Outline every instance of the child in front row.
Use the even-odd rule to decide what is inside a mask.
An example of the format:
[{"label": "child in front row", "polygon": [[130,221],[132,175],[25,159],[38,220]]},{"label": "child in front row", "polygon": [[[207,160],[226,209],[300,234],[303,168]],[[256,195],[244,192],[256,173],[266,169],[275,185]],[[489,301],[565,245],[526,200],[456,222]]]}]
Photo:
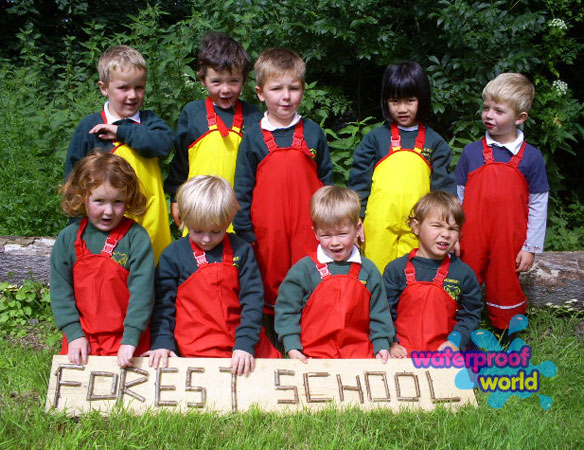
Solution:
[{"label": "child in front row", "polygon": [[[449,347],[454,350],[466,349],[470,341],[471,332],[476,329],[481,318],[482,307],[481,292],[477,281],[472,269],[451,253],[459,238],[461,228],[464,222],[464,213],[455,196],[441,191],[425,194],[414,206],[408,222],[413,232],[419,241],[419,247],[388,264],[383,275],[383,280],[391,313],[396,329],[396,340],[391,349],[391,356],[400,358],[408,356],[411,351],[428,351],[443,350]],[[448,338],[452,331],[460,332],[460,342],[452,342]]]},{"label": "child in front row", "polygon": [[128,161],[139,179],[142,192],[146,197],[146,209],[144,215],[131,217],[146,229],[151,239],[156,263],[162,251],[171,241],[166,200],[163,189],[159,160],[164,160],[169,154],[172,148],[174,136],[172,131],[164,121],[149,110],[141,110],[145,97],[147,74],[147,65],[142,55],[132,47],[121,45],[109,47],[101,56],[98,63],[99,80],[98,84],[102,94],[108,99],[101,111],[85,117],[78,126],[68,147],[65,170],[66,178],[77,162],[95,148],[114,153]]},{"label": "child in front row", "polygon": [[156,271],[156,299],[152,319],[152,350],[150,354],[150,366],[155,367],[168,367],[168,356],[176,356],[177,351],[184,357],[210,357],[231,358],[233,373],[248,375],[255,367],[254,357],[271,358],[281,357],[268,340],[261,326],[263,292],[260,275],[251,246],[233,234],[226,232],[239,206],[232,188],[228,181],[220,177],[199,175],[182,185],[177,194],[180,216],[189,230],[188,235],[172,243],[163,253]]},{"label": "child in front row", "polygon": [[454,177],[450,172],[452,153],[446,141],[432,129],[425,125],[432,111],[431,102],[431,91],[429,81],[422,67],[418,63],[409,61],[387,67],[383,76],[381,98],[381,106],[386,123],[367,134],[354,153],[348,186],[360,195],[362,206],[361,216],[364,220],[364,255],[372,260],[382,272],[387,263],[411,251],[417,244],[417,240],[407,225],[407,219],[414,204],[425,194],[431,191],[443,190],[456,195],[456,185]]},{"label": "child in front row", "polygon": [[275,309],[275,328],[289,357],[306,362],[307,357],[324,358],[371,358],[375,356],[386,362],[395,333],[379,271],[371,261],[361,256],[355,244],[362,225],[359,217],[360,205],[358,195],[349,189],[332,186],[327,186],[318,190],[311,199],[310,210],[315,235],[319,243],[308,256],[302,259],[292,267],[281,285]]},{"label": "child in front row", "polygon": [[[223,177],[233,185],[238,150],[244,130],[261,119],[261,113],[255,106],[239,100],[242,88],[247,79],[250,68],[250,61],[242,46],[224,33],[217,32],[204,36],[198,56],[198,67],[197,74],[208,93],[207,99],[189,102],[182,111],[179,119],[175,146],[176,152],[169,169],[169,175],[165,182],[165,190],[171,195],[171,210],[174,221],[180,227],[182,223],[179,217],[176,193],[179,187],[188,179],[198,175],[215,175]],[[185,228],[184,235],[188,234]]]},{"label": "child in front row", "polygon": [[456,168],[458,196],[463,206],[467,219],[461,242],[461,258],[475,270],[479,283],[485,282],[487,311],[493,326],[499,329],[507,329],[511,318],[517,314],[525,314],[527,307],[527,300],[519,282],[519,273],[530,269],[534,260],[534,253],[542,253],[545,236],[549,187],[543,156],[538,149],[526,143],[523,132],[519,128],[526,120],[535,94],[534,85],[524,76],[517,73],[504,73],[488,83],[483,92],[483,104],[482,121],[486,128],[486,134],[484,138],[466,146]]},{"label": "child in front row", "polygon": [[154,299],[154,255],[148,234],[140,225],[123,215],[127,213],[139,216],[145,210],[146,200],[140,189],[139,182],[129,163],[114,154],[97,152],[85,157],[76,164],[61,192],[63,209],[70,217],[84,217],[81,221],[72,223],[59,234],[51,253],[50,291],[51,305],[57,326],[64,334],[61,354],[67,354],[70,364],[86,364],[88,355],[117,355],[117,362],[122,367],[131,365],[132,357],[146,352],[150,346],[150,334],[147,328]]},{"label": "child in front row", "polygon": [[266,104],[267,110],[261,121],[248,129],[242,141],[237,162],[234,188],[241,207],[234,220],[234,230],[249,242],[255,242],[255,250],[265,290],[265,302],[266,324],[270,329],[279,286],[292,265],[313,250],[317,243],[311,228],[309,204],[312,195],[319,187],[332,183],[332,165],[324,132],[318,124],[297,114],[304,91],[305,63],[299,55],[290,50],[277,48],[263,51],[255,64],[256,92],[260,100]]}]

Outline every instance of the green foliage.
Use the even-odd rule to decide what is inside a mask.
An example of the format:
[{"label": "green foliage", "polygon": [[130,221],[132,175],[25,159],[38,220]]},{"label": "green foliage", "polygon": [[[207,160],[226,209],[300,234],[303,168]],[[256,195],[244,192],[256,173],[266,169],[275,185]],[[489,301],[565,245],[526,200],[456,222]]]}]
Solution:
[{"label": "green foliage", "polygon": [[49,290],[43,284],[26,280],[22,286],[18,287],[5,282],[0,282],[0,336],[3,337],[8,335],[20,337],[26,334],[26,327],[31,319],[39,321],[49,321],[52,317],[50,306]]},{"label": "green foliage", "polygon": [[546,244],[545,248],[549,250],[563,250],[567,251],[582,250],[584,247],[584,204],[579,201],[573,193],[563,203],[556,199],[551,199],[550,209],[552,213],[549,216],[546,237]]}]

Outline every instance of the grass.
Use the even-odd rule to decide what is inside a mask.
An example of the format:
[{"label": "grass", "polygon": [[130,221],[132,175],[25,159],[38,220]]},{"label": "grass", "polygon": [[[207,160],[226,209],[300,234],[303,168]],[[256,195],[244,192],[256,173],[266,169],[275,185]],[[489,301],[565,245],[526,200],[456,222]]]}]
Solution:
[{"label": "grass", "polygon": [[567,315],[556,311],[531,309],[529,317],[531,323],[521,336],[533,349],[532,363],[536,364],[549,359],[558,366],[558,375],[552,379],[542,378],[541,393],[553,397],[554,404],[548,411],[541,409],[537,398],[520,399],[513,396],[502,409],[494,410],[487,405],[487,394],[477,392],[478,408],[466,407],[455,413],[440,408],[432,413],[408,412],[397,414],[383,410],[364,412],[357,409],[341,412],[332,408],[318,413],[276,414],[257,411],[227,415],[192,413],[183,416],[167,412],[138,416],[122,411],[106,418],[94,412],[77,419],[60,414],[45,414],[44,406],[51,359],[59,345],[58,335],[52,324],[40,323],[26,338],[0,341],[0,448],[109,448],[116,449],[139,448],[211,448],[264,449],[268,448],[319,449],[353,448],[357,449],[390,448],[584,448],[582,426],[584,390],[583,340],[584,320],[582,313]]}]

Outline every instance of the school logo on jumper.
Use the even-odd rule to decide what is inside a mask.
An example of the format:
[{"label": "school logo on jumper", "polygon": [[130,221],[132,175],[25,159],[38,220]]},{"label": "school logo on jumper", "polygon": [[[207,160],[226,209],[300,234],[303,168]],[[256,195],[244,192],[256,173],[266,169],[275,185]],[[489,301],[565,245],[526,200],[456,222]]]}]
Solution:
[{"label": "school logo on jumper", "polygon": [[[412,361],[415,367],[426,367],[441,368],[458,367],[462,369],[455,378],[456,387],[460,389],[472,389],[476,387],[489,394],[488,405],[497,409],[503,407],[508,399],[514,395],[523,399],[529,398],[534,394],[538,396],[541,407],[546,410],[552,407],[553,401],[551,397],[539,393],[541,382],[541,377],[552,378],[557,374],[557,366],[552,362],[548,360],[534,366],[531,361],[531,348],[520,338],[515,338],[506,351],[500,346],[497,338],[488,330],[479,329],[472,333],[471,338],[475,345],[482,350],[462,352],[448,349],[441,352],[412,352]],[[511,319],[508,334],[512,334],[527,328],[528,324],[528,318],[522,315],[516,315]],[[449,340],[458,345],[460,341],[460,335],[457,331],[449,334]]]},{"label": "school logo on jumper", "polygon": [[114,251],[112,255],[112,259],[120,265],[125,268],[128,262],[128,255],[115,251]]},{"label": "school logo on jumper", "polygon": [[315,159],[317,155],[317,151],[314,149],[309,149],[310,154],[311,152],[312,159]]},{"label": "school logo on jumper", "polygon": [[421,155],[426,159],[429,161],[430,161],[432,153],[433,153],[434,149],[424,147],[421,152]]}]

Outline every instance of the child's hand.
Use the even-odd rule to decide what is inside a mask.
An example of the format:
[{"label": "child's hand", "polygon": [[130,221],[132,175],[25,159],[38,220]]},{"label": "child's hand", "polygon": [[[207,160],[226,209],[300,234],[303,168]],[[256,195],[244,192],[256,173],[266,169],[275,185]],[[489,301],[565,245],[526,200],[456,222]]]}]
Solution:
[{"label": "child's hand", "polygon": [[110,140],[115,140],[117,136],[117,130],[118,126],[109,124],[98,124],[92,128],[89,132],[89,134],[98,134],[99,139]]},{"label": "child's hand", "polygon": [[293,359],[297,359],[301,361],[302,363],[306,364],[307,362],[307,357],[301,352],[299,350],[293,349],[294,350],[290,350],[288,353],[289,358]]},{"label": "child's hand", "polygon": [[534,257],[535,257],[534,253],[522,250],[517,254],[516,261],[516,268],[517,266],[516,272],[524,272],[529,270],[532,266],[534,262]]},{"label": "child's hand", "polygon": [[437,350],[440,351],[442,351],[446,349],[446,348],[450,348],[453,351],[458,351],[459,349],[455,344],[448,340],[446,340],[439,346]]},{"label": "child's hand", "polygon": [[460,257],[460,242],[458,239],[453,248],[453,252],[455,256]]},{"label": "child's hand", "polygon": [[247,377],[255,368],[255,361],[253,355],[245,351],[241,350],[234,350],[232,356],[232,373],[239,375],[245,374]]},{"label": "child's hand", "polygon": [[171,214],[175,223],[179,229],[182,225],[182,221],[180,218],[178,204],[177,202],[173,202],[172,204],[171,202]]},{"label": "child's hand", "polygon": [[376,358],[379,359],[381,359],[384,364],[385,364],[390,356],[390,352],[388,350],[384,349],[382,349],[376,354]]},{"label": "child's hand", "polygon": [[152,350],[145,352],[142,356],[149,356],[149,367],[156,369],[160,367],[163,368],[168,368],[168,357],[177,357],[176,353],[168,349],[155,349],[157,350]]},{"label": "child's hand", "polygon": [[75,364],[80,364],[87,365],[87,358],[91,351],[90,345],[88,341],[85,337],[80,337],[68,343],[68,359],[70,363]]},{"label": "child's hand", "polygon": [[390,351],[390,357],[393,358],[397,358],[399,359],[408,357],[407,356],[407,350],[397,342],[393,342],[391,346]]},{"label": "child's hand", "polygon": [[120,345],[120,347],[117,356],[117,362],[120,368],[132,366],[132,360],[136,347],[131,345]]}]

